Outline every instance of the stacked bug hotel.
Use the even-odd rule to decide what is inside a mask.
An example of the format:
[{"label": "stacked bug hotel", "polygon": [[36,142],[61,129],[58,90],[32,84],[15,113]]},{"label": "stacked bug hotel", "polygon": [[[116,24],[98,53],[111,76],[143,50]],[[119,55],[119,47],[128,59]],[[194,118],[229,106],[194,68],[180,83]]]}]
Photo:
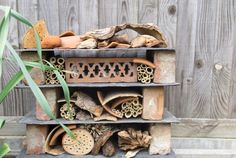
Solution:
[{"label": "stacked bug hotel", "polygon": [[[43,60],[46,65],[56,67],[67,83],[70,90],[71,98],[69,106],[66,102],[57,76],[53,70],[48,70],[44,72],[38,68],[33,68],[31,72],[31,76],[41,89],[48,101],[55,116],[70,129],[75,134],[76,139],[70,138],[56,122],[50,119],[44,112],[38,102],[34,111],[24,116],[21,122],[27,124],[26,148],[19,157],[42,156],[46,156],[50,155],[54,156],[61,155],[93,156],[102,155],[105,157],[135,157],[170,156],[175,157],[170,145],[171,133],[171,123],[176,122],[176,118],[164,108],[164,86],[173,86],[178,85],[175,81],[175,50],[166,49],[167,45],[164,37],[156,25],[148,24],[125,24],[114,26],[107,28],[88,32],[82,35],[76,35],[70,31],[65,32],[57,36],[53,36],[48,33],[46,25],[44,21],[40,21],[33,26],[39,34],[43,51]],[[23,46],[25,49],[20,50],[22,58],[29,61],[33,61],[38,59],[37,54],[35,50],[36,46],[32,28],[25,35],[23,41]],[[127,34],[118,33],[126,29],[131,29],[139,33],[136,37],[130,40]],[[19,87],[27,87],[27,83],[25,80]]]}]

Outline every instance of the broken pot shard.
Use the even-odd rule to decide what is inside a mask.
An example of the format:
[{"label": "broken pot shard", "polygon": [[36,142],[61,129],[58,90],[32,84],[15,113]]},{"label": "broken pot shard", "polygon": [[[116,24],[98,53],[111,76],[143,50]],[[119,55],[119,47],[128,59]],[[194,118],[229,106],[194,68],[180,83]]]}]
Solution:
[{"label": "broken pot shard", "polygon": [[45,49],[50,49],[58,47],[62,46],[61,45],[61,39],[57,36],[48,36],[44,38],[43,39],[41,43],[41,47]]},{"label": "broken pot shard", "polygon": [[106,94],[104,94],[100,91],[97,91],[97,95],[100,102],[105,110],[112,115],[116,117],[121,118],[123,117],[122,113],[119,111],[113,111],[114,109],[112,111],[111,106],[110,104],[109,106],[110,101],[114,100],[115,99],[126,97],[142,97],[142,95],[138,94],[140,93],[129,91],[120,91],[110,92]]},{"label": "broken pot shard", "polygon": [[72,49],[77,48],[77,46],[81,43],[81,39],[80,36],[65,36],[67,37],[63,37],[59,38],[61,39],[61,47],[59,48],[65,48]]},{"label": "broken pot shard", "polygon": [[58,36],[61,38],[62,37],[72,36],[75,36],[75,33],[71,31],[66,31],[62,33]]},{"label": "broken pot shard", "polygon": [[123,98],[118,98],[114,100],[111,104],[111,109],[114,109],[123,103],[129,101],[133,100],[135,97],[121,97]]},{"label": "broken pot shard", "polygon": [[89,39],[88,39],[84,41],[83,41],[79,44],[77,48],[82,49],[93,49],[97,47],[97,41],[95,39],[91,38]]},{"label": "broken pot shard", "polygon": [[101,93],[101,98],[100,98],[101,100],[100,101],[102,105],[104,105],[113,100],[118,98],[125,97],[142,97],[142,95],[134,91],[114,91],[104,94],[100,91],[97,92],[100,93]]},{"label": "broken pot shard", "polygon": [[154,66],[156,65],[151,62],[143,58],[134,58],[133,61],[134,63],[139,64],[143,64],[148,66],[154,69],[155,69],[156,66]]},{"label": "broken pot shard", "polygon": [[52,149],[49,145],[49,141],[50,141],[53,135],[53,133],[61,126],[57,126],[52,130],[51,131],[48,135],[45,142],[44,146],[45,150],[45,152],[52,155],[57,155],[65,153],[63,152],[58,152],[56,151],[55,153],[53,149],[52,151]]},{"label": "broken pot shard", "polygon": [[[49,139],[49,146],[57,145],[58,141],[57,143],[57,138],[62,134],[66,132],[64,130],[61,126],[58,130],[57,128],[51,139],[50,141]],[[75,129],[76,127],[76,125],[68,125],[67,127],[70,129]]]},{"label": "broken pot shard", "polygon": [[75,103],[78,107],[89,112],[94,115],[98,117],[99,115],[100,117],[103,111],[103,108],[95,103],[95,102],[91,97],[86,94],[82,92],[76,92],[73,95],[73,96],[77,96],[77,99]]}]

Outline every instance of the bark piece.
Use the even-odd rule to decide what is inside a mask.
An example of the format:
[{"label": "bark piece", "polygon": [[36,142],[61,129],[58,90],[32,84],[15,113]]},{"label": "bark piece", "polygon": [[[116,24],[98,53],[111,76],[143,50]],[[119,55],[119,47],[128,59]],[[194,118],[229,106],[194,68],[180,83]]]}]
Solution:
[{"label": "bark piece", "polygon": [[80,128],[88,130],[89,132],[93,137],[95,141],[96,143],[100,137],[106,132],[111,130],[111,128],[112,127],[101,124],[90,125],[92,124],[88,125],[84,125],[80,126]]},{"label": "bark piece", "polygon": [[45,49],[50,49],[58,47],[62,46],[61,45],[61,39],[57,36],[47,36],[46,38],[45,36],[41,42],[41,47]]},{"label": "bark piece", "polygon": [[73,131],[71,132],[75,135],[76,139],[71,138],[69,135],[65,134],[62,139],[62,145],[65,151],[70,154],[74,155],[78,155],[78,156],[82,155],[86,155],[87,154],[93,149],[94,145],[94,139],[90,133],[87,130],[78,128],[78,129],[71,130]]},{"label": "bark piece", "polygon": [[98,42],[97,47],[100,48],[106,48],[109,44],[109,42],[105,40],[106,41],[102,41]]},{"label": "bark piece", "polygon": [[161,120],[163,116],[164,108],[164,87],[149,87],[147,88],[143,88],[143,110],[142,117],[143,119],[152,120]]},{"label": "bark piece", "polygon": [[[61,126],[60,128],[56,128],[55,134],[54,132],[52,136],[52,137],[49,142],[49,146],[57,145],[58,141],[59,140],[57,140],[60,135],[66,132],[64,130]],[[67,127],[70,129],[75,129],[76,127],[76,125],[68,125]]]},{"label": "bark piece", "polygon": [[138,149],[128,151],[125,155],[125,158],[131,158],[135,157],[138,153],[139,152],[145,148],[140,148]]},{"label": "bark piece", "polygon": [[76,119],[83,121],[91,119],[91,115],[89,113],[84,110],[80,110],[76,115]]},{"label": "bark piece", "polygon": [[109,40],[109,41],[114,42],[120,43],[123,44],[129,44],[130,43],[129,40],[128,34],[124,34],[120,35],[115,35],[110,39]]},{"label": "bark piece", "polygon": [[61,39],[61,47],[59,48],[65,48],[72,49],[77,48],[77,47],[81,42],[82,41],[80,37],[81,36],[65,36],[67,37],[63,37],[59,38]]},{"label": "bark piece", "polygon": [[124,44],[120,43],[115,47],[118,48],[130,48],[132,46],[129,44]]},{"label": "bark piece", "polygon": [[159,83],[174,83],[175,81],[175,69],[176,56],[174,52],[167,52],[163,51],[165,52],[158,52],[154,53],[154,63],[156,66],[156,68],[154,74],[154,82]]},{"label": "bark piece", "polygon": [[91,154],[95,155],[99,155],[98,154],[101,148],[107,141],[115,132],[118,132],[116,131],[108,130],[110,131],[107,131],[101,136],[99,138],[96,142],[93,149],[92,148]]},{"label": "bark piece", "polygon": [[27,125],[26,139],[27,144],[26,153],[32,155],[36,155],[45,153],[44,145],[45,143],[48,132],[48,126],[46,125]]},{"label": "bark piece", "polygon": [[94,121],[100,121],[104,120],[113,121],[117,121],[117,118],[108,113],[104,113],[106,114],[102,114],[101,116],[97,117],[94,118]]},{"label": "bark piece", "polygon": [[95,39],[91,38],[89,39],[88,39],[84,41],[83,41],[79,44],[77,48],[82,49],[93,49],[97,47],[97,41]]},{"label": "bark piece", "polygon": [[112,142],[108,140],[104,145],[102,148],[102,152],[104,156],[109,157],[113,156],[115,154],[116,150],[115,146]]},{"label": "bark piece", "polygon": [[[57,117],[58,106],[57,105],[57,99],[59,95],[59,90],[56,88],[44,88],[46,89],[42,89],[41,88],[42,92],[46,98],[50,106],[52,113]],[[43,110],[38,102],[36,100],[36,118],[39,120],[49,120],[51,119]]]},{"label": "bark piece", "polygon": [[123,150],[133,150],[139,148],[148,148],[150,144],[152,138],[148,133],[147,131],[142,132],[140,131],[136,131],[136,130],[132,128],[128,128],[127,132],[126,130],[125,130],[118,132],[118,143],[119,147]]},{"label": "bark piece", "polygon": [[155,124],[150,127],[150,133],[152,137],[151,143],[149,149],[149,154],[156,154],[165,155],[170,153],[171,151],[171,124]]},{"label": "bark piece", "polygon": [[24,34],[23,41],[23,48],[36,48],[36,40],[34,34],[34,29],[38,33],[40,41],[44,40],[42,39],[48,36],[49,35],[46,24],[44,20],[41,20],[39,21],[35,24],[33,26],[34,28],[33,30],[33,28],[28,29],[28,31]]},{"label": "bark piece", "polygon": [[153,24],[147,23],[149,24],[123,24],[115,26],[112,26],[108,28],[100,29],[92,31],[85,33],[84,37],[92,37],[98,40],[105,40],[109,39],[115,35],[118,32],[125,29],[130,29],[135,31],[142,35],[150,35],[156,38],[157,40],[162,41],[163,41],[163,44],[159,46],[162,47],[167,47],[166,41],[164,36],[161,32],[158,26],[157,26]]},{"label": "bark piece", "polygon": [[131,47],[134,48],[144,47],[146,43],[146,41],[145,37],[138,35],[138,36],[134,38],[131,42]]},{"label": "bark piece", "polygon": [[77,99],[75,103],[78,107],[89,112],[98,117],[99,115],[100,117],[103,111],[103,108],[95,103],[95,102],[91,97],[86,94],[82,92],[77,91],[79,92],[74,92],[74,95],[73,93],[72,97],[76,97]]}]

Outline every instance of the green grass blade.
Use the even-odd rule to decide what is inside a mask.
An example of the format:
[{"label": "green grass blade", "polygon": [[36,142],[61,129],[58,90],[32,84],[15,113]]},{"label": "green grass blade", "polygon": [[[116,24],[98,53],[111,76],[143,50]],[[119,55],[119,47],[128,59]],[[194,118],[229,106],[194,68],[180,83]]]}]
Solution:
[{"label": "green grass blade", "polygon": [[10,151],[10,147],[6,144],[4,143],[0,148],[0,158],[2,158]]},{"label": "green grass blade", "polygon": [[5,7],[5,13],[4,17],[1,22],[0,27],[0,78],[2,74],[2,63],[3,53],[7,39],[9,29],[10,13],[10,7]]},{"label": "green grass blade", "polygon": [[4,119],[0,119],[0,130],[5,124],[5,120]]},{"label": "green grass blade", "polygon": [[[4,99],[17,84],[24,78],[24,76],[22,72],[23,71],[20,71],[16,73],[6,85],[5,85],[0,94],[0,104]],[[26,67],[27,69],[27,71],[31,71],[32,67]]]},{"label": "green grass blade", "polygon": [[50,106],[47,101],[45,97],[42,92],[37,85],[33,80],[27,70],[23,62],[19,56],[15,51],[11,45],[7,42],[6,41],[6,45],[7,47],[10,51],[18,64],[19,65],[22,72],[34,95],[41,106],[44,112],[51,118],[61,125],[63,128],[67,133],[69,135],[73,138],[75,138],[75,137],[71,131],[65,126],[60,122],[58,121],[52,112]]},{"label": "green grass blade", "polygon": [[[64,96],[69,107],[70,101],[70,94],[68,86],[66,82],[61,75],[58,70],[54,70],[52,71],[56,74],[57,78],[59,81],[62,87],[64,94]],[[45,61],[51,68],[55,68],[54,67],[50,62],[46,61]]]}]

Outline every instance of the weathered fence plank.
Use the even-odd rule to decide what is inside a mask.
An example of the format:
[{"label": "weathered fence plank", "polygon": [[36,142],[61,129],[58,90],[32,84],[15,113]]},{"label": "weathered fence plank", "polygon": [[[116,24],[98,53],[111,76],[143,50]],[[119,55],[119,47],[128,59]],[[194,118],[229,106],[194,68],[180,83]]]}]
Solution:
[{"label": "weathered fence plank", "polygon": [[[210,0],[208,1],[180,0],[116,0],[112,1],[108,0],[76,0],[44,1],[32,0],[11,1],[2,0],[0,4],[9,4],[33,23],[42,18],[46,19],[49,32],[52,34],[57,34],[66,30],[72,30],[79,34],[83,33],[92,29],[101,28],[126,22],[137,22],[142,23],[151,22],[159,25],[167,38],[170,48],[176,48],[177,60],[177,71],[176,73],[177,81],[182,83],[181,87],[168,88],[166,102],[168,109],[179,117],[212,118],[236,118],[236,106],[235,99],[236,95],[235,80],[236,80],[235,47],[236,5],[234,0],[225,1],[217,0],[219,1]],[[3,108],[0,111],[0,115],[22,115],[33,107],[35,102],[33,95],[29,90],[14,90],[3,104]],[[16,45],[21,42],[27,27],[13,20],[10,30],[9,38],[12,44]],[[13,63],[5,64],[4,76],[1,83],[1,87],[7,82],[12,74],[18,70]]]},{"label": "weathered fence plank", "polygon": [[62,32],[66,31],[67,30],[73,31],[77,34],[79,34],[79,26],[80,28],[79,21],[79,16],[78,12],[79,8],[78,0],[60,0],[59,2],[58,0],[59,6],[59,31]]}]

